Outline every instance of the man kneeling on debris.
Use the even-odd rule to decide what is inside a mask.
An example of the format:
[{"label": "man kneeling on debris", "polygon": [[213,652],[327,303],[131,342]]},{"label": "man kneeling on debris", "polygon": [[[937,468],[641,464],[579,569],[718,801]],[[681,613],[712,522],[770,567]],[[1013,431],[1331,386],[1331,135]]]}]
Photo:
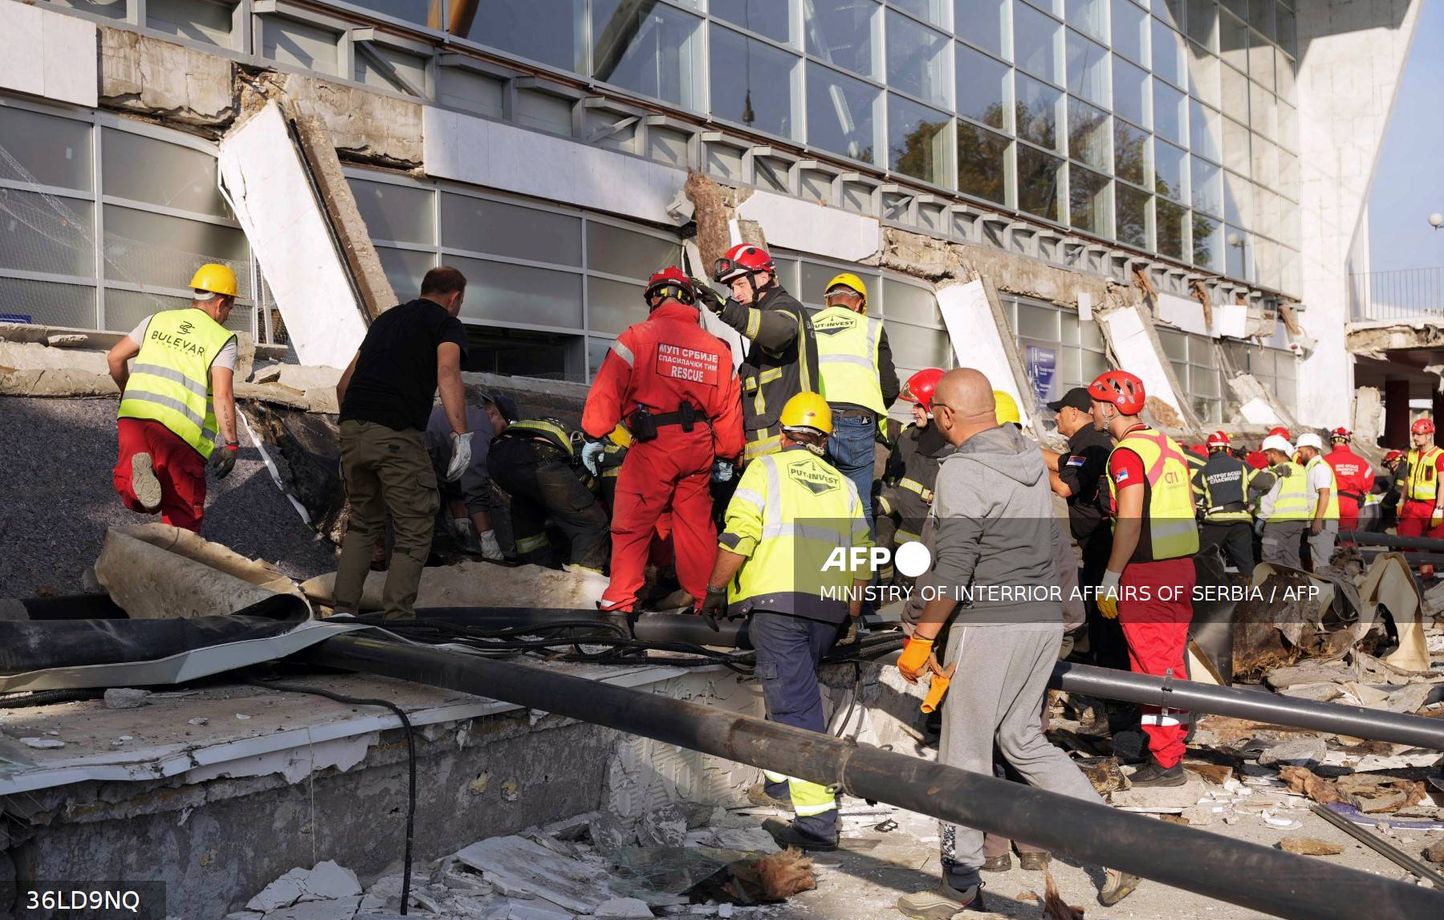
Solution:
[{"label": "man kneeling on debris", "polygon": [[[951,619],[946,660],[957,667],[951,695],[944,710],[939,762],[989,775],[995,741],[1003,756],[1032,785],[1090,802],[1102,801],[1080,769],[1044,737],[1039,718],[1048,681],[1063,639],[1062,603],[1045,590],[1046,600],[1015,600],[1007,588],[1045,588],[1058,585],[1052,546],[1062,537],[1040,451],[1011,425],[998,425],[993,388],[985,376],[974,369],[955,369],[941,378],[932,402],[933,421],[956,450],[941,461],[931,514],[936,536],[932,570],[919,577],[919,589],[936,596],[927,602],[897,665],[903,677],[912,682],[930,671],[938,674],[933,643]],[[900,912],[916,920],[946,920],[962,910],[983,910],[979,872],[984,862],[984,833],[972,828],[944,824],[942,831],[942,887],[905,896],[896,903]],[[1137,877],[1110,869],[1099,902],[1116,904],[1138,886]],[[959,601],[970,595],[971,606],[959,613]],[[1000,600],[988,599],[995,588]]]}]

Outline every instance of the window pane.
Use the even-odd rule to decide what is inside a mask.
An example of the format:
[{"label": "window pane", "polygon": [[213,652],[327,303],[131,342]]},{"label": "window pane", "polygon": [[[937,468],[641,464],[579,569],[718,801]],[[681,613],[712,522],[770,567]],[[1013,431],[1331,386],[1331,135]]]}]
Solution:
[{"label": "window pane", "polygon": [[1277,135],[1277,107],[1273,94],[1257,85],[1250,82],[1250,124],[1253,129],[1267,137],[1272,138]]},{"label": "window pane", "polygon": [[395,294],[400,301],[405,302],[419,295],[422,280],[426,272],[436,265],[436,257],[434,253],[395,249],[378,245],[376,250],[386,276]]},{"label": "window pane", "polygon": [[1249,19],[1250,25],[1264,35],[1267,39],[1272,40],[1275,34],[1274,10],[1275,6],[1274,0],[1250,0],[1249,7]]},{"label": "window pane", "polygon": [[899,367],[949,367],[953,350],[948,335],[942,331],[886,320],[884,324],[892,351]]},{"label": "window pane", "polygon": [[1222,93],[1220,83],[1220,71],[1222,66],[1218,58],[1212,54],[1204,51],[1195,45],[1189,45],[1189,89],[1192,94],[1214,108],[1220,108]]},{"label": "window pane", "polygon": [[[159,311],[186,308],[192,303],[189,299],[146,293],[111,289],[105,291],[105,325],[112,330],[129,332],[145,318]],[[237,307],[232,313],[225,325],[229,328],[236,328],[238,318],[245,320],[242,329],[249,330],[249,309]]]},{"label": "window pane", "polygon": [[75,328],[92,329],[98,324],[94,287],[0,277],[0,304],[5,305],[0,312],[8,323],[15,321]]},{"label": "window pane", "polygon": [[889,160],[893,171],[939,185],[949,185],[948,148],[952,141],[949,129],[952,119],[944,113],[924,107],[894,94],[889,94]]},{"label": "window pane", "polygon": [[1113,64],[1114,113],[1141,127],[1148,127],[1148,110],[1149,104],[1147,75],[1145,71],[1115,56]]},{"label": "window pane", "polygon": [[696,52],[699,19],[669,7],[653,3],[639,5],[629,0],[593,0],[593,76],[597,79],[689,108],[697,108],[700,102],[696,77]]},{"label": "window pane", "polygon": [[[584,0],[509,0],[509,2],[489,3],[484,14],[476,17],[467,36],[470,40],[565,70],[582,72],[584,55],[578,35],[581,31]],[[600,34],[604,26],[599,20],[594,34]]]},{"label": "window pane", "polygon": [[1059,202],[1063,160],[1019,143],[1017,150],[1018,172],[1018,205],[1021,209],[1053,221],[1060,221]]},{"label": "window pane", "polygon": [[1140,131],[1114,118],[1114,153],[1115,165],[1114,174],[1120,178],[1139,185],[1146,185],[1149,179],[1149,172],[1147,158],[1147,135]]},{"label": "window pane", "polygon": [[442,246],[536,261],[581,266],[580,221],[575,217],[499,202],[448,193],[442,193]]},{"label": "window pane", "polygon": [[1242,72],[1246,72],[1249,38],[1247,26],[1238,18],[1225,10],[1219,10],[1219,21],[1220,54],[1225,63]]},{"label": "window pane", "polygon": [[1080,351],[1080,366],[1081,374],[1075,385],[1082,385],[1093,380],[1098,376],[1110,369],[1106,355],[1101,352],[1085,351]]},{"label": "window pane", "polygon": [[1226,118],[1223,121],[1223,162],[1226,167],[1247,176],[1251,169],[1250,138],[1247,128],[1232,119]]},{"label": "window pane", "polygon": [[359,210],[372,239],[434,245],[433,207],[434,193],[425,189],[352,179],[350,183]]},{"label": "window pane", "polygon": [[1141,248],[1147,248],[1147,214],[1149,195],[1122,184],[1115,184],[1117,238],[1119,242]]},{"label": "window pane", "polygon": [[1253,80],[1269,90],[1275,89],[1275,48],[1269,44],[1256,32],[1252,32],[1250,36],[1251,43],[1249,55],[1249,76]]},{"label": "window pane", "polygon": [[1152,72],[1175,86],[1186,87],[1186,81],[1184,69],[1182,41],[1178,33],[1159,20],[1152,20]]},{"label": "window pane", "polygon": [[[933,291],[918,286],[901,282],[887,277],[882,281],[885,316],[890,320],[898,320],[920,325],[941,326],[941,317]],[[867,279],[870,287],[874,285],[871,279]]]},{"label": "window pane", "polygon": [[1175,370],[1180,363],[1186,366],[1187,356],[1187,340],[1184,334],[1170,329],[1159,327],[1157,331],[1164,353],[1175,365]]},{"label": "window pane", "polygon": [[[589,269],[634,278],[643,283],[657,270],[680,262],[680,243],[594,221],[587,221],[587,260]],[[635,291],[639,304],[641,294]]]},{"label": "window pane", "polygon": [[588,308],[590,331],[619,334],[632,324],[646,319],[646,307],[642,299],[643,288],[639,285],[628,284],[590,276],[587,280]]},{"label": "window pane", "polygon": [[1068,139],[1069,155],[1094,167],[1105,171],[1110,168],[1109,145],[1110,134],[1108,117],[1106,113],[1069,96],[1068,103]]},{"label": "window pane", "polygon": [[1069,194],[1070,198],[1070,222],[1072,226],[1100,237],[1110,236],[1111,212],[1111,200],[1109,196],[1109,179],[1105,176],[1072,164],[1070,168]]},{"label": "window pane", "polygon": [[714,66],[711,71],[711,113],[716,117],[744,124],[762,131],[789,138],[794,137],[795,123],[792,116],[793,89],[798,58],[752,38],[715,26],[711,30],[711,59],[716,62],[730,62],[728,67]]},{"label": "window pane", "polygon": [[1254,137],[1252,145],[1253,178],[1256,184],[1269,189],[1276,188],[1279,182],[1279,155],[1278,148],[1268,141],[1261,138]]},{"label": "window pane", "polygon": [[230,211],[218,190],[215,158],[207,153],[119,130],[104,129],[102,140],[103,194],[226,218],[230,217]]},{"label": "window pane", "polygon": [[1155,138],[1154,147],[1155,190],[1161,194],[1178,201],[1186,201],[1186,184],[1187,156],[1184,150]]},{"label": "window pane", "polygon": [[1215,0],[1188,0],[1187,29],[1190,38],[1212,50],[1217,50],[1218,34],[1218,12]]},{"label": "window pane", "polygon": [[1014,28],[1015,62],[1018,67],[1039,78],[1058,84],[1063,83],[1059,56],[1061,37],[1061,24],[1019,0],[1014,0]]},{"label": "window pane", "polygon": [[1214,215],[1223,214],[1222,174],[1219,167],[1194,156],[1191,165],[1191,199],[1194,207]]},{"label": "window pane", "polygon": [[955,0],[955,32],[961,38],[1000,57],[1007,57],[1008,49],[1004,40],[1003,7],[1009,0]]},{"label": "window pane", "polygon": [[950,106],[949,91],[948,54],[951,44],[947,37],[896,13],[889,13],[887,31],[887,80],[889,87],[912,95],[940,106]]},{"label": "window pane", "polygon": [[1158,80],[1153,80],[1154,96],[1154,129],[1156,134],[1175,143],[1182,144],[1186,143],[1187,108],[1187,97],[1180,91]]},{"label": "window pane", "polygon": [[1109,92],[1108,55],[1104,47],[1088,40],[1077,33],[1068,31],[1066,41],[1067,85],[1070,92],[1080,96],[1095,104],[1106,107],[1109,103]]},{"label": "window pane", "polygon": [[960,192],[989,200],[1001,204],[1005,204],[1005,157],[1009,141],[1004,137],[964,122],[959,122],[957,127],[958,137],[958,186]]},{"label": "window pane", "polygon": [[577,329],[582,327],[581,275],[557,271],[453,256],[448,258],[450,264],[463,272],[468,280],[467,295],[462,306],[460,317],[464,322],[489,322],[496,321]]},{"label": "window pane", "polygon": [[1296,89],[1294,62],[1281,50],[1275,49],[1275,71],[1277,82],[1277,90],[1280,97],[1291,102],[1295,99]]},{"label": "window pane", "polygon": [[315,26],[277,17],[266,17],[263,21],[261,51],[263,56],[278,63],[331,74],[338,74],[337,45],[340,39],[340,33]]},{"label": "window pane", "polygon": [[880,92],[873,87],[813,63],[808,63],[808,144],[862,161],[874,162],[874,111]]},{"label": "window pane", "polygon": [[1188,213],[1184,207],[1159,199],[1155,199],[1156,219],[1157,251],[1161,254],[1180,260],[1185,260],[1189,257],[1185,250],[1185,224]]},{"label": "window pane", "polygon": [[1190,148],[1197,155],[1205,157],[1219,163],[1222,158],[1222,144],[1220,116],[1216,111],[1195,100],[1190,100],[1190,115],[1189,132]]},{"label": "window pane", "polygon": [[1021,338],[1028,338],[1056,344],[1060,339],[1058,318],[1060,312],[1054,308],[1036,305],[1018,300],[1016,305],[1017,311],[1015,334]]},{"label": "window pane", "polygon": [[947,0],[891,0],[891,5],[904,10],[919,18],[941,27],[947,27],[946,17],[948,4]]},{"label": "window pane", "polygon": [[1103,42],[1108,42],[1108,32],[1106,22],[1106,9],[1108,0],[1066,0],[1066,22]]},{"label": "window pane", "polygon": [[1007,65],[960,43],[957,47],[956,71],[957,111],[964,116],[1005,131],[1012,129],[1007,122],[1009,70]]},{"label": "window pane", "polygon": [[[821,308],[824,293],[828,282],[842,270],[837,267],[808,261],[800,262],[800,278],[798,284],[788,289],[797,292],[798,299],[806,305]],[[877,299],[880,281],[878,276],[858,272],[873,300]]]},{"label": "window pane", "polygon": [[0,135],[5,149],[13,160],[0,158],[0,179],[82,190],[91,190],[92,182],[90,124],[8,107],[0,106]]},{"label": "window pane", "polygon": [[[709,11],[716,17],[743,27],[753,32],[783,43],[790,42],[791,13],[789,0],[710,0]],[[713,60],[727,60],[717,58]]]},{"label": "window pane", "polygon": [[874,76],[875,70],[873,59],[873,21],[879,5],[871,0],[811,0],[804,23],[807,52],[826,62],[866,76]]},{"label": "window pane", "polygon": [[[109,204],[104,207],[106,278],[187,291],[198,260],[234,263],[248,263],[249,253],[244,233],[239,229],[135,210]],[[249,299],[249,271],[237,272],[240,285],[239,298]],[[176,253],[195,254],[189,259],[176,259]]]},{"label": "window pane", "polygon": [[1295,13],[1280,5],[1277,9],[1276,31],[1278,44],[1291,55],[1296,55],[1295,18]]},{"label": "window pane", "polygon": [[1064,94],[1052,87],[1018,73],[1016,78],[1017,102],[1016,122],[1018,136],[1043,147],[1061,151],[1059,125]]},{"label": "window pane", "polygon": [[[43,194],[0,188],[0,268],[93,278],[95,273],[93,204],[88,201],[69,199],[53,199]],[[8,304],[0,303],[0,312],[14,312]]]},{"label": "window pane", "polygon": [[1229,226],[1225,228],[1226,262],[1226,275],[1243,280],[1252,280],[1253,242],[1247,235],[1237,228]]},{"label": "window pane", "polygon": [[1112,23],[1113,49],[1138,64],[1146,65],[1148,60],[1145,54],[1148,35],[1148,15],[1128,0],[1113,0],[1112,7],[1113,18]]}]

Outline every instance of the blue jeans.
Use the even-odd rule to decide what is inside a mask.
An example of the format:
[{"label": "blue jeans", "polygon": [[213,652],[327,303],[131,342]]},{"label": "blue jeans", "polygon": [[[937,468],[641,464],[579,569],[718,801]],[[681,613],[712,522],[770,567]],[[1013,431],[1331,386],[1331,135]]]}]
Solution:
[{"label": "blue jeans", "polygon": [[834,415],[834,430],[828,441],[827,456],[832,465],[855,485],[864,511],[870,535],[874,527],[872,496],[877,425],[877,416],[868,413],[864,415]]}]

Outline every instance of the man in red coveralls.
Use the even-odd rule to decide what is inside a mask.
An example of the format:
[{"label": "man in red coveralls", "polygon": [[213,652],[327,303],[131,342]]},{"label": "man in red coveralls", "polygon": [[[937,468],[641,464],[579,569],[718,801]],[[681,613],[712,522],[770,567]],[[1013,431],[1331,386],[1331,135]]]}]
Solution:
[{"label": "man in red coveralls", "polygon": [[1374,473],[1369,463],[1351,450],[1352,433],[1343,427],[1332,430],[1330,437],[1332,449],[1323,459],[1333,468],[1338,488],[1339,512],[1339,529],[1341,533],[1355,530],[1358,526],[1360,510],[1374,485]]},{"label": "man in red coveralls", "polygon": [[602,452],[602,441],[621,420],[635,438],[619,472],[611,529],[612,539],[611,579],[599,605],[605,611],[631,612],[644,578],[651,540],[659,518],[670,508],[678,581],[698,604],[704,598],[718,548],[708,478],[727,481],[744,446],[739,381],[728,345],[701,328],[691,280],[679,267],[669,267],[651,276],[643,297],[652,312],[646,321],[630,326],[614,342],[601,365],[583,410],[582,427],[589,442],[583,449],[584,465]]}]

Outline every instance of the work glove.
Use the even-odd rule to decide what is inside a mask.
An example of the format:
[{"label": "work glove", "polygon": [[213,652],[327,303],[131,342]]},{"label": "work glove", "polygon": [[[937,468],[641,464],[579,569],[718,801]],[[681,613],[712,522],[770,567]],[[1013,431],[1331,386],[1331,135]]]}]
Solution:
[{"label": "work glove", "polygon": [[226,444],[215,449],[212,453],[210,459],[210,464],[218,480],[226,478],[234,468],[238,452],[238,444]]},{"label": "work glove", "polygon": [[920,706],[920,711],[925,714],[930,714],[939,708],[948,690],[956,665],[952,665],[945,671],[935,671],[930,680],[929,690]]},{"label": "work glove", "polygon": [[732,462],[722,459],[718,459],[714,461],[711,474],[711,481],[715,483],[723,483],[730,482],[733,478],[735,474],[735,468]]},{"label": "work glove", "polygon": [[605,452],[605,444],[600,441],[589,441],[581,448],[581,462],[584,468],[594,476],[600,476],[600,461]]},{"label": "work glove", "polygon": [[1118,600],[1120,593],[1120,585],[1121,573],[1107,570],[1099,587],[1097,602],[1100,613],[1106,618],[1115,620],[1118,616]]},{"label": "work glove", "polygon": [[921,638],[915,635],[908,639],[898,660],[897,665],[902,677],[910,683],[915,683],[928,667],[933,654],[933,640]]},{"label": "work glove", "polygon": [[725,306],[727,299],[721,295],[707,282],[694,277],[691,279],[697,301],[715,314],[719,314]]},{"label": "work glove", "polygon": [[699,610],[700,614],[709,627],[714,631],[719,631],[718,618],[728,619],[728,590],[725,586],[719,588],[709,586]]},{"label": "work glove", "polygon": [[454,482],[460,479],[471,463],[472,451],[470,431],[460,434],[452,433],[453,444],[452,455],[445,473],[445,481]]}]

